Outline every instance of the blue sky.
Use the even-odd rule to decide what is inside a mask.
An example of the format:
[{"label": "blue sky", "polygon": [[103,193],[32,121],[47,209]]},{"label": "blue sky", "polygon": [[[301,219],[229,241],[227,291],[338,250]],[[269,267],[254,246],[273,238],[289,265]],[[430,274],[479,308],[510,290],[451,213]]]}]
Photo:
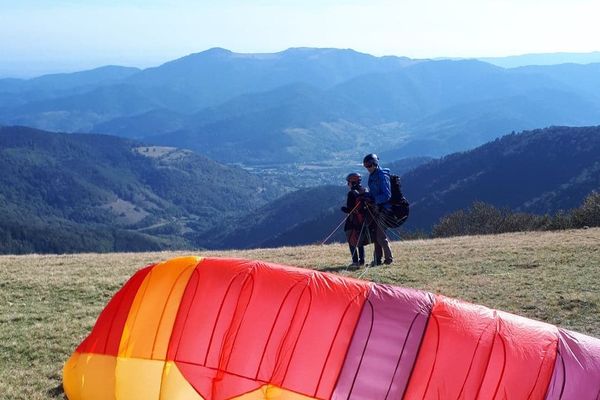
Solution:
[{"label": "blue sky", "polygon": [[586,52],[600,50],[600,24],[596,21],[600,11],[600,2],[596,0],[391,0],[347,1],[323,0],[285,1],[258,0],[254,1],[121,0],[56,0],[0,0],[0,76],[14,75],[29,76],[47,72],[70,71],[110,64],[146,67],[213,47],[222,47],[239,52],[276,52],[291,47],[326,47],[349,48],[376,55],[396,55],[416,58],[439,57],[480,57],[552,52]]}]

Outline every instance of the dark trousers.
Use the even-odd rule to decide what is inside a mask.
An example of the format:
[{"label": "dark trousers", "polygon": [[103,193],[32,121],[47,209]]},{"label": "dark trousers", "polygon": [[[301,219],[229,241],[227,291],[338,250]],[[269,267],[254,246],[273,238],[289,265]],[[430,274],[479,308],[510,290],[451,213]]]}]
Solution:
[{"label": "dark trousers", "polygon": [[349,243],[349,247],[351,254],[353,263],[364,263],[364,246],[353,246]]},{"label": "dark trousers", "polygon": [[382,262],[382,258],[387,261],[392,261],[393,257],[389,243],[388,239],[385,233],[386,225],[385,219],[385,215],[382,211],[378,211],[374,213],[375,221],[376,223],[374,229],[375,229],[374,254],[375,261],[378,265]]}]

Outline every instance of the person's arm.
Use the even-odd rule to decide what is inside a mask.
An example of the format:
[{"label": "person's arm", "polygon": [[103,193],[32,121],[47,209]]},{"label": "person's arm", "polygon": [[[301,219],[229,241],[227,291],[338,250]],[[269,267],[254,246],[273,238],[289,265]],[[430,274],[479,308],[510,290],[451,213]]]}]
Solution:
[{"label": "person's arm", "polygon": [[354,207],[355,199],[354,199],[352,191],[349,191],[347,195],[347,199],[346,206],[341,207],[341,211],[342,211],[345,213],[350,213]]},{"label": "person's arm", "polygon": [[347,202],[346,206],[349,212],[353,209],[356,203],[356,198],[355,194],[353,190],[350,190],[347,195]]},{"label": "person's arm", "polygon": [[375,197],[375,201],[377,205],[382,204],[389,202],[391,198],[391,183],[389,175],[381,171],[378,175],[378,186],[379,192]]}]

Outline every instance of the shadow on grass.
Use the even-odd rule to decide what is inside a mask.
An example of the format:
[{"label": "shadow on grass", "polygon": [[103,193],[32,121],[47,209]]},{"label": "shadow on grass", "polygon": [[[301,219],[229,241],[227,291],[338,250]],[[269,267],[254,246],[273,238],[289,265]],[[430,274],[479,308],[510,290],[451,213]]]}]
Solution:
[{"label": "shadow on grass", "polygon": [[66,399],[66,397],[64,394],[64,392],[62,382],[59,385],[47,391],[48,395],[52,397],[53,398],[59,398]]},{"label": "shadow on grass", "polygon": [[342,265],[340,266],[333,266],[321,269],[319,270],[322,272],[344,272],[348,271],[349,272],[355,271],[359,268],[355,267],[351,267],[347,265]]}]

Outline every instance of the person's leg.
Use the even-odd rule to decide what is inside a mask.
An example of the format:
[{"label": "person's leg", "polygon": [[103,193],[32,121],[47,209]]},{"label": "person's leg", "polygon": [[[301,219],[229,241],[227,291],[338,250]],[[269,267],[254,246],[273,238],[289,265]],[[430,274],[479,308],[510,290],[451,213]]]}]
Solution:
[{"label": "person's leg", "polygon": [[367,218],[368,226],[367,232],[368,240],[372,243],[374,247],[373,258],[371,265],[380,265],[382,261],[382,249],[380,245],[377,240],[377,234],[376,211],[370,210]]},{"label": "person's leg", "polygon": [[350,244],[349,243],[349,247],[351,254],[353,264],[354,263],[358,263],[359,256],[358,255],[357,247]]},{"label": "person's leg", "polygon": [[386,235],[384,229],[378,226],[376,234],[376,240],[381,249],[380,251],[383,253],[384,259],[384,263],[389,264],[393,261],[393,257],[389,243]]},{"label": "person's leg", "polygon": [[382,257],[383,253],[381,245],[379,243],[376,238],[373,244],[374,244],[374,256],[373,265],[380,265],[382,261]]},{"label": "person's leg", "polygon": [[364,252],[364,246],[358,246],[359,265],[364,265],[365,261]]}]

